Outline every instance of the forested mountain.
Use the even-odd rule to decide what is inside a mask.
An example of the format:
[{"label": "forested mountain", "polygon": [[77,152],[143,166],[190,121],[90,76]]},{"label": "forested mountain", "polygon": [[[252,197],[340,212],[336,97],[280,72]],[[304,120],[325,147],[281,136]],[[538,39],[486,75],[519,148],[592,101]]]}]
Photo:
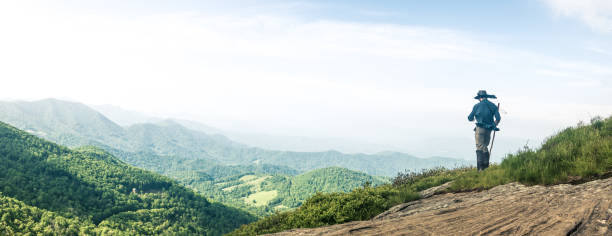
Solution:
[{"label": "forested mountain", "polygon": [[366,185],[376,186],[390,181],[386,178],[371,176],[361,172],[352,171],[346,168],[331,167],[315,170],[295,176],[283,174],[260,174],[252,173],[236,175],[231,177],[198,181],[192,181],[195,177],[187,176],[183,178],[177,176],[178,180],[193,188],[210,199],[231,205],[258,215],[268,215],[277,211],[283,211],[297,208],[307,199],[318,192],[330,193],[335,192],[348,192],[358,187]]},{"label": "forested mountain", "polygon": [[182,233],[206,235],[220,235],[254,219],[254,217],[242,211],[209,201],[167,177],[129,166],[103,150],[93,147],[86,147],[73,150],[44,140],[0,122],[0,202],[2,206],[0,221],[0,233],[34,233],[45,232],[49,226],[54,234],[70,234],[98,232],[133,235],[138,234],[178,234]]},{"label": "forested mountain", "polygon": [[[114,123],[99,113],[82,104],[49,99],[35,102],[0,102],[0,120],[48,139],[69,146],[94,145],[111,152],[131,164],[147,168],[141,160],[147,158],[148,162],[158,163],[162,169],[184,168],[180,165],[171,167],[164,166],[167,160],[181,159],[191,164],[196,160],[207,164],[241,165],[264,164],[285,166],[302,172],[315,169],[336,166],[362,171],[372,175],[392,176],[401,171],[408,170],[416,171],[437,166],[453,167],[468,164],[463,160],[448,158],[435,158],[423,159],[400,153],[381,153],[372,155],[360,154],[344,154],[336,151],[320,152],[298,152],[274,151],[251,147],[232,141],[221,135],[212,135],[189,129],[173,121],[165,121],[153,124],[137,124],[124,128]],[[155,160],[160,158],[164,161]]]}]

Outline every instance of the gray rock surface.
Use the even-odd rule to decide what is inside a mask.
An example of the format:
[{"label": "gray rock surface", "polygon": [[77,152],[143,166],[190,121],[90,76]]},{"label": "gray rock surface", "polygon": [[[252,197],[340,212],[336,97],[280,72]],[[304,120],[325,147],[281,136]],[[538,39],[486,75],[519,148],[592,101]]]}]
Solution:
[{"label": "gray rock surface", "polygon": [[612,235],[612,177],[576,185],[565,184],[552,186],[526,186],[516,183],[507,184],[484,191],[476,192],[432,194],[444,190],[444,187],[421,193],[427,198],[398,205],[368,221],[361,221],[310,229],[295,229],[279,233],[275,235],[608,235]]}]

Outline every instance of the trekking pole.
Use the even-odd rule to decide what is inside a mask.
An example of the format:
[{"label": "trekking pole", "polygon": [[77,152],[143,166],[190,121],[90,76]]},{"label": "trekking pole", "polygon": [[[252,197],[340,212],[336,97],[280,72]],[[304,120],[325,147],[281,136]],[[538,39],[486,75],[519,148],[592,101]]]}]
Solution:
[{"label": "trekking pole", "polygon": [[[489,149],[489,156],[492,152],[492,150],[495,138],[496,131],[494,130],[492,139],[491,143],[491,147]],[[500,103],[498,103],[498,113],[500,108]]]}]

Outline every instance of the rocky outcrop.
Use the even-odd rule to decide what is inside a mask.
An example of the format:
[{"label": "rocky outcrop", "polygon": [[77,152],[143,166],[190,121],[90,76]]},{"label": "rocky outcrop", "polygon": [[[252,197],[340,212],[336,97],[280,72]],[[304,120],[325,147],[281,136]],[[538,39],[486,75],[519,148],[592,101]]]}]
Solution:
[{"label": "rocky outcrop", "polygon": [[424,199],[399,205],[392,208],[368,221],[360,221],[318,228],[289,230],[275,235],[612,235],[612,177],[576,185],[565,184],[552,186],[526,186],[516,183],[507,184],[484,191],[476,192],[433,194],[441,189],[425,192]]}]

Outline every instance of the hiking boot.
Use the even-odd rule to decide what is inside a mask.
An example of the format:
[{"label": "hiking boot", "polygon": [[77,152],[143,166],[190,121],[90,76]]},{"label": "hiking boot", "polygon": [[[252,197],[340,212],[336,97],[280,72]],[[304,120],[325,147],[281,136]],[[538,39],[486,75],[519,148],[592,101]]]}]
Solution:
[{"label": "hiking boot", "polygon": [[480,150],[478,150],[476,151],[477,161],[477,170],[479,171],[484,170],[484,166],[483,168],[484,162],[484,152]]},{"label": "hiking boot", "polygon": [[483,152],[482,167],[483,170],[489,167],[490,153],[488,152]]}]

